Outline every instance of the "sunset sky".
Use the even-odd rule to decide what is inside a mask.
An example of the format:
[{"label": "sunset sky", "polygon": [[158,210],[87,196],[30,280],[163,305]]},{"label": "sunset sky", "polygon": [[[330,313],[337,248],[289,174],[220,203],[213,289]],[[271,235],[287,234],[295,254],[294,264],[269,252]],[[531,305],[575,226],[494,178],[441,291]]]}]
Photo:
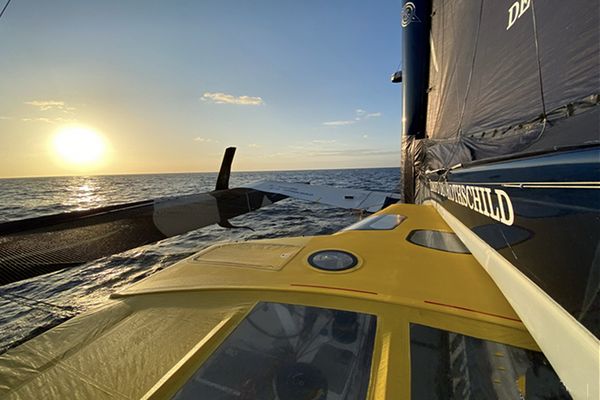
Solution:
[{"label": "sunset sky", "polygon": [[217,171],[224,147],[238,146],[234,170],[267,170],[399,166],[401,115],[401,88],[389,79],[401,61],[400,1],[292,0],[87,1],[75,0],[31,0],[11,2],[0,23],[0,177]]}]

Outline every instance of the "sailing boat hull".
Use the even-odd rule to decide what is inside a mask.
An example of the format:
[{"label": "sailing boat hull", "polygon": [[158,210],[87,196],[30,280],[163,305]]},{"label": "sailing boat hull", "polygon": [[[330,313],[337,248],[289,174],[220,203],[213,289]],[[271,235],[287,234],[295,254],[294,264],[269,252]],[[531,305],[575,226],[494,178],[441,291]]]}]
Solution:
[{"label": "sailing boat hull", "polygon": [[600,337],[599,299],[600,267],[600,147],[521,158],[463,168],[449,173],[445,177],[434,174],[429,175],[429,186],[432,198],[440,204],[554,299],[593,333]]}]

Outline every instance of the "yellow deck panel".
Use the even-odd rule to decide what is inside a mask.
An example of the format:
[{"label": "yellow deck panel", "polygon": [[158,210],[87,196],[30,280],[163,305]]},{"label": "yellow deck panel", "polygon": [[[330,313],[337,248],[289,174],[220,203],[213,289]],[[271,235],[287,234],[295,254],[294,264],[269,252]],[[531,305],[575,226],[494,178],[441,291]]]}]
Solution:
[{"label": "yellow deck panel", "polygon": [[[257,302],[263,301],[295,304],[361,312],[377,315],[377,328],[368,398],[410,398],[409,323],[417,323],[520,347],[536,349],[536,345],[498,289],[471,255],[450,253],[411,244],[404,239],[414,229],[450,230],[434,209],[426,206],[398,205],[387,208],[383,213],[397,213],[408,217],[396,229],[383,231],[346,231],[330,236],[289,238],[217,245],[178,263],[114,295],[105,306],[75,318],[0,356],[0,397],[9,399],[68,398],[102,399],[169,398],[212,353]],[[355,254],[360,262],[356,268],[341,273],[321,272],[307,265],[307,256],[321,249],[341,249]]]},{"label": "yellow deck panel", "polygon": [[[406,220],[393,230],[371,231],[346,231],[328,236],[289,238],[217,245],[220,258],[215,261],[214,246],[122,291],[118,296],[169,291],[208,289],[257,289],[311,292],[363,298],[453,313],[477,319],[512,322],[518,321],[518,317],[494,283],[471,255],[452,253],[427,248],[410,243],[405,239],[412,230],[427,229],[452,232],[433,208],[428,206],[402,204],[386,208],[382,213],[395,213],[407,216]],[[308,265],[307,259],[310,254],[323,249],[339,249],[355,254],[360,262],[358,268],[345,272],[328,272],[316,270]],[[273,258],[286,261],[282,268],[243,268],[239,260],[267,259],[260,245],[282,245],[281,254],[290,255],[282,259],[277,252],[272,254]],[[230,260],[225,259],[226,249],[230,249]]]}]

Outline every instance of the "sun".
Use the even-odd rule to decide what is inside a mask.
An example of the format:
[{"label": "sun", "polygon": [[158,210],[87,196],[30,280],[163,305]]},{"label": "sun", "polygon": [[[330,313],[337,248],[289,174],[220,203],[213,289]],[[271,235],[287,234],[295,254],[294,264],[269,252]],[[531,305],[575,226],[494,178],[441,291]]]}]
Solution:
[{"label": "sun", "polygon": [[106,145],[104,140],[101,135],[94,130],[90,128],[82,126],[67,126],[58,130],[53,140],[53,148],[59,158],[66,163],[81,166],[85,166],[92,165],[102,160],[106,150]]}]

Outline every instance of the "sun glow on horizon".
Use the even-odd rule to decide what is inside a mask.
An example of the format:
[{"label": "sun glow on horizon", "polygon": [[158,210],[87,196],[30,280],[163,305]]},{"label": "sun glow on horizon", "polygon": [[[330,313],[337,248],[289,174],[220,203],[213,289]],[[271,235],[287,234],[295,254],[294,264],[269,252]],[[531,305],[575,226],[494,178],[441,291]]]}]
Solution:
[{"label": "sun glow on horizon", "polygon": [[106,149],[105,141],[99,133],[88,127],[78,125],[76,126],[66,126],[59,129],[53,139],[53,148],[60,161],[74,166],[83,167],[92,166],[102,161],[105,155]]}]

